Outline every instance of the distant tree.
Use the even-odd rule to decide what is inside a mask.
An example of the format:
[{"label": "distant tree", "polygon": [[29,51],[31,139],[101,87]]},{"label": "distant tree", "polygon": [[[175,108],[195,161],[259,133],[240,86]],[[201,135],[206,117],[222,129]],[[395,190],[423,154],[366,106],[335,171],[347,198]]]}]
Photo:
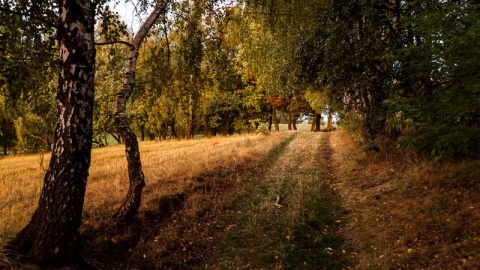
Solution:
[{"label": "distant tree", "polygon": [[324,91],[315,91],[311,89],[308,89],[305,94],[305,98],[309,104],[313,111],[313,115],[311,131],[317,131],[315,132],[321,131],[321,114],[327,111],[328,105],[328,94]]},{"label": "distant tree", "polygon": [[[0,1],[0,59],[0,94],[3,98],[3,128],[8,128],[7,142],[10,148],[24,152],[51,149],[46,142],[48,137],[52,142],[55,110],[54,94],[57,81],[55,66],[56,66],[56,54],[58,50],[55,43],[55,19],[56,15],[54,9],[55,4],[51,2],[27,1],[19,4],[14,1]],[[27,119],[40,118],[44,124],[41,128],[29,125]],[[27,125],[12,125],[15,123],[22,123]],[[17,134],[20,129],[23,134]]]},{"label": "distant tree", "polygon": [[14,113],[13,109],[9,108],[6,106],[4,97],[0,95],[0,145],[3,149],[3,155],[8,155],[8,148],[12,148],[15,144],[15,129],[13,120],[14,118]]}]

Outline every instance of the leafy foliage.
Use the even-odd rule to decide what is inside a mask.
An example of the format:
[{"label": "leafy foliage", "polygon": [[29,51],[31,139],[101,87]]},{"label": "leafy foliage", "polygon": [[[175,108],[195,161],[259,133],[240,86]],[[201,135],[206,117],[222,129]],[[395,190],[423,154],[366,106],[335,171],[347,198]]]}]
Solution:
[{"label": "leafy foliage", "polygon": [[[141,52],[137,72],[136,90],[129,106],[131,126],[145,138],[161,138],[203,135],[229,134],[250,128],[252,120],[259,119],[265,124],[272,115],[281,115],[284,121],[294,122],[302,116],[311,116],[313,111],[338,113],[340,123],[356,130],[367,149],[377,149],[376,138],[387,133],[401,147],[415,146],[437,160],[477,157],[480,124],[479,74],[480,55],[475,46],[479,43],[479,5],[473,1],[358,1],[344,0],[338,1],[308,0],[288,2],[256,0],[219,5],[215,0],[173,2],[152,31]],[[53,21],[49,19],[56,14],[56,4],[27,1],[21,5],[2,0],[0,9],[14,11],[1,13],[2,20],[0,42],[2,58],[0,78],[4,109],[1,140],[11,148],[18,140],[12,133],[13,121],[38,116],[51,122],[54,109],[52,100],[40,97],[53,92],[55,50]],[[97,60],[95,127],[96,141],[106,145],[106,137],[115,136],[112,118],[113,89],[119,89],[127,50],[122,44],[98,48]],[[108,6],[109,1],[100,1],[97,11],[99,19],[97,41],[129,40],[130,33],[115,11]],[[140,0],[137,11],[146,12],[151,3]],[[32,89],[43,89],[39,97]]]},{"label": "leafy foliage", "polygon": [[461,1],[457,3],[441,1],[434,1],[428,4],[414,1],[405,7],[405,27],[406,43],[404,47],[398,50],[398,64],[396,71],[398,84],[395,93],[389,100],[391,113],[399,115],[395,124],[401,127],[415,130],[401,139],[401,146],[412,145],[424,150],[438,160],[464,157],[468,158],[477,157],[479,152],[480,130],[480,77],[478,73],[480,54],[473,44],[478,44],[480,40],[478,35],[480,28],[478,12],[480,5],[471,1]]}]

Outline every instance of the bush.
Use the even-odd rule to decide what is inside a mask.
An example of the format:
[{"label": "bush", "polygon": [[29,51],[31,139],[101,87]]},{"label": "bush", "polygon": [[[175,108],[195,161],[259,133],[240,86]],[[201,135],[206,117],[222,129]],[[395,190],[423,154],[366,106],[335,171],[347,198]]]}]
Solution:
[{"label": "bush", "polygon": [[268,127],[268,123],[261,123],[258,127],[256,131],[256,135],[257,134],[269,135]]}]

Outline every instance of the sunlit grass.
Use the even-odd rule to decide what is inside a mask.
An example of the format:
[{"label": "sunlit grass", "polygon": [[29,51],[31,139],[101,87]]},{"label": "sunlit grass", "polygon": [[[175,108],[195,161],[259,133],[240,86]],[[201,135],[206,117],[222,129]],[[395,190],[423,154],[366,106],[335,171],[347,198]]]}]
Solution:
[{"label": "sunlit grass", "polygon": [[[140,149],[144,173],[146,178],[147,186],[145,190],[149,190],[144,201],[148,202],[148,195],[157,197],[162,194],[170,194],[183,190],[188,185],[191,178],[212,171],[230,171],[261,158],[271,149],[273,145],[277,144],[289,134],[280,131],[269,136],[251,134],[227,137],[218,137],[207,139],[158,141],[152,141],[140,142]],[[49,154],[35,154],[33,155],[21,155],[6,157],[0,160],[0,226],[0,246],[2,246],[26,225],[36,207],[43,182],[44,175],[48,166]],[[92,158],[85,200],[84,213],[89,216],[94,218],[98,216],[104,217],[112,215],[123,199],[128,189],[128,176],[124,145],[117,145],[92,150]]]}]

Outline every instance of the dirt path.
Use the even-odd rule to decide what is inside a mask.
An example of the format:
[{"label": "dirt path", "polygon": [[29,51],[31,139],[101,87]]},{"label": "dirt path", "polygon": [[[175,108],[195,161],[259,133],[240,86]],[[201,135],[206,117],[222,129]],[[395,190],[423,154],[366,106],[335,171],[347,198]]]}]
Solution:
[{"label": "dirt path", "polygon": [[122,233],[110,229],[98,230],[91,234],[91,246],[95,247],[92,262],[99,269],[343,269],[349,265],[350,249],[340,235],[346,210],[340,206],[339,197],[332,187],[332,175],[329,171],[331,152],[328,133],[293,132],[284,140],[272,148],[265,158],[231,172],[218,172],[198,177],[198,185],[178,194],[151,201],[140,214],[137,222]]},{"label": "dirt path", "polygon": [[259,166],[242,184],[242,190],[226,208],[222,223],[226,223],[223,238],[219,239],[207,261],[198,268],[215,269],[340,269],[348,264],[349,250],[338,233],[341,228],[343,211],[339,204],[337,195],[330,187],[329,158],[330,152],[328,134],[322,133],[296,133],[273,153],[269,159]]}]

